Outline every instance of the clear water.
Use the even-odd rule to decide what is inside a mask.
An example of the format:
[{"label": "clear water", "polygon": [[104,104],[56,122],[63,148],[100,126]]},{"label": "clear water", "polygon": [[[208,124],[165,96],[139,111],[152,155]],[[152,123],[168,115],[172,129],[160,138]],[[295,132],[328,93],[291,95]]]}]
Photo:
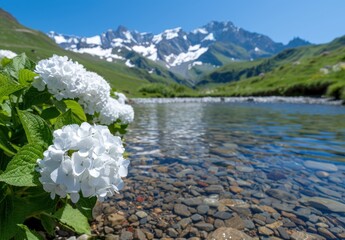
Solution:
[{"label": "clear water", "polygon": [[302,165],[307,160],[333,162],[338,165],[345,165],[345,107],[320,105],[272,103],[155,103],[148,104],[135,104],[135,122],[131,125],[127,137],[127,151],[134,154],[145,152],[141,155],[151,156],[152,160],[163,161],[178,159],[201,159],[205,161],[211,158],[218,157],[230,159],[234,157],[270,164],[272,166],[283,163],[287,165]]}]

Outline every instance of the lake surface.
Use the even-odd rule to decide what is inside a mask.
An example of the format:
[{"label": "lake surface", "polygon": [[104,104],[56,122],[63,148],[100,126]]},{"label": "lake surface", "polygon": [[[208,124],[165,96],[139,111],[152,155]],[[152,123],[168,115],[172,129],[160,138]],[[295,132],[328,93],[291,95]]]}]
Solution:
[{"label": "lake surface", "polygon": [[[170,216],[179,215],[175,205],[182,202],[187,205],[192,213],[197,207],[189,203],[195,198],[199,198],[206,204],[218,206],[218,209],[207,213],[202,221],[210,222],[217,228],[213,220],[222,215],[215,211],[228,211],[232,217],[240,216],[245,225],[245,232],[252,236],[266,236],[258,228],[276,221],[283,228],[270,234],[283,239],[284,231],[291,235],[299,231],[321,237],[315,239],[345,239],[345,107],[339,106],[309,104],[263,103],[248,102],[244,103],[138,103],[133,105],[135,110],[135,121],[130,126],[126,139],[126,147],[131,163],[128,179],[128,183],[134,193],[136,188],[147,189],[135,193],[162,199],[146,205],[148,209],[158,207],[171,212]],[[232,209],[219,208],[223,199],[227,201],[235,201],[236,205],[225,205]],[[258,210],[257,206],[268,206],[270,210]],[[241,208],[249,208],[249,215],[243,214]],[[258,215],[263,215],[267,222],[257,219]]]},{"label": "lake surface", "polygon": [[285,164],[300,165],[306,160],[325,161],[331,161],[337,164],[345,163],[345,107],[339,106],[276,103],[152,103],[134,105],[136,117],[127,135],[128,145],[127,151],[135,154],[137,146],[147,151],[157,150],[169,158],[202,159],[206,161],[209,156],[218,155],[222,152],[230,151],[237,157],[269,164],[273,166],[277,163],[285,162]]}]

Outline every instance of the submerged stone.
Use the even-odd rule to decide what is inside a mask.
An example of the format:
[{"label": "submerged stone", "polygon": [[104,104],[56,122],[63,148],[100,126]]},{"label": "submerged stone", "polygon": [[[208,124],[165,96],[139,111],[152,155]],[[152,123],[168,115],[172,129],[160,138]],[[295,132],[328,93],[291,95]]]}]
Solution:
[{"label": "submerged stone", "polygon": [[318,162],[309,160],[304,162],[304,166],[310,169],[320,170],[329,172],[333,172],[338,171],[338,170],[337,166],[331,163]]},{"label": "submerged stone", "polygon": [[306,197],[300,200],[305,203],[320,210],[334,212],[341,213],[345,213],[345,204],[334,200],[320,197],[309,197],[311,198]]}]

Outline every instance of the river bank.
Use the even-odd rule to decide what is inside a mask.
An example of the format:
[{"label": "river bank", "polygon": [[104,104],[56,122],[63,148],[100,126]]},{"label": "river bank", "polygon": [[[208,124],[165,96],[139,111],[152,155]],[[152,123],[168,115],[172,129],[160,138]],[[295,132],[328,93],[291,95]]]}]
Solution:
[{"label": "river bank", "polygon": [[301,97],[288,97],[273,96],[269,97],[216,97],[184,98],[131,98],[130,100],[135,103],[179,103],[206,102],[210,103],[225,102],[231,103],[242,102],[248,102],[269,103],[278,103],[280,102],[285,103],[308,104],[314,104],[337,105],[341,105],[345,103],[341,100],[334,100],[330,98],[323,98]]}]

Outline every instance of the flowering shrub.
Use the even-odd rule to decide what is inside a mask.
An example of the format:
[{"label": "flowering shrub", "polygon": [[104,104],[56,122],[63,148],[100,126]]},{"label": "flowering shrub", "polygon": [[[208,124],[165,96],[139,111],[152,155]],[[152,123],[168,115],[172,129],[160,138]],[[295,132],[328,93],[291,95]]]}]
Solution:
[{"label": "flowering shrub", "polygon": [[123,156],[125,150],[119,134],[124,134],[127,126],[134,118],[133,108],[126,104],[126,97],[120,93],[112,93],[109,85],[100,75],[88,71],[81,65],[65,57],[55,56],[35,64],[23,54],[17,56],[12,52],[0,49],[0,215],[0,239],[42,239],[30,224],[35,218],[41,222],[39,229],[43,229],[52,236],[56,225],[64,226],[78,233],[90,233],[88,220],[92,217],[91,212],[96,200],[102,201],[121,190],[124,184],[122,178],[126,176],[129,163]]}]

